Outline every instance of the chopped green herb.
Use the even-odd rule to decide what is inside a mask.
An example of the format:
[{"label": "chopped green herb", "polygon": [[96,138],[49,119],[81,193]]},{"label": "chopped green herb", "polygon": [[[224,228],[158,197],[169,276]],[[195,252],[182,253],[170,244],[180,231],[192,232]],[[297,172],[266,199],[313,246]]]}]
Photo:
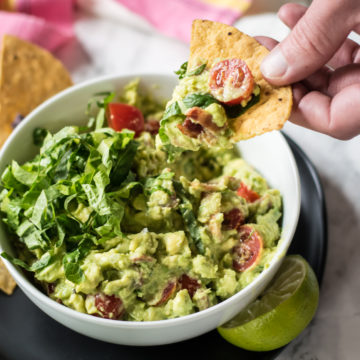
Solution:
[{"label": "chopped green herb", "polygon": [[183,79],[186,76],[195,76],[199,75],[204,71],[206,67],[206,63],[201,65],[193,70],[189,72],[187,72],[188,62],[186,62],[181,65],[179,70],[175,71],[175,74],[177,74],[179,78],[179,79]]},{"label": "chopped green herb", "polygon": [[252,96],[251,100],[247,103],[245,107],[244,107],[240,104],[231,106],[227,105],[224,105],[224,108],[227,116],[231,119],[231,118],[235,118],[241,115],[254,105],[259,102],[260,98],[260,94],[256,95],[252,95]]},{"label": "chopped green herb", "polygon": [[175,71],[175,74],[177,74],[179,78],[180,79],[184,78],[186,74],[188,63],[189,62],[185,62],[180,66],[179,70]]},{"label": "chopped green herb", "polygon": [[188,95],[183,99],[183,101],[184,105],[188,108],[197,107],[205,108],[213,103],[220,103],[210,94],[203,94],[193,93]]},{"label": "chopped green herb", "polygon": [[193,71],[186,73],[186,76],[195,76],[199,75],[204,71],[206,67],[206,63],[205,63],[201,65],[193,70]]}]

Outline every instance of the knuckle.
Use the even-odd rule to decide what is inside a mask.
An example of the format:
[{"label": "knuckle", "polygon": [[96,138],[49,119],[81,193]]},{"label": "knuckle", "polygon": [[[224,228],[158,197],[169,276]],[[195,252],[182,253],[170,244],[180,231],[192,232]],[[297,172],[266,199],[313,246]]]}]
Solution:
[{"label": "knuckle", "polygon": [[328,49],[332,47],[331,45],[332,41],[329,35],[327,30],[323,28],[323,26],[313,21],[309,22],[308,18],[304,17],[293,30],[289,39],[290,41],[290,48],[293,53],[288,55],[298,59],[300,55],[301,58],[312,62],[318,58],[322,59],[331,56]]},{"label": "knuckle", "polygon": [[351,55],[351,59],[353,63],[360,63],[360,46],[356,46],[353,51]]}]

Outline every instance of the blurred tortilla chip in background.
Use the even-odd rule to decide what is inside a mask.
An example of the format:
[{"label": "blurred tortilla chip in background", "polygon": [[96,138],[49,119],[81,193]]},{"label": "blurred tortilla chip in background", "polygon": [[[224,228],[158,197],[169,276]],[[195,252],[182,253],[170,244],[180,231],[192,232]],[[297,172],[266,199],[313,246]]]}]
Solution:
[{"label": "blurred tortilla chip in background", "polygon": [[9,273],[2,260],[0,258],[0,289],[8,295],[12,294],[16,286],[16,283]]},{"label": "blurred tortilla chip in background", "polygon": [[2,47],[0,57],[0,148],[13,129],[12,123],[19,114],[25,116],[40,104],[53,95],[72,85],[72,81],[68,72],[60,61],[55,58],[51,53],[35,45],[10,35],[4,35],[2,42]]},{"label": "blurred tortilla chip in background", "polygon": [[239,11],[244,12],[249,8],[252,2],[252,0],[200,0],[203,2],[213,5],[217,6],[222,9],[227,8]]}]

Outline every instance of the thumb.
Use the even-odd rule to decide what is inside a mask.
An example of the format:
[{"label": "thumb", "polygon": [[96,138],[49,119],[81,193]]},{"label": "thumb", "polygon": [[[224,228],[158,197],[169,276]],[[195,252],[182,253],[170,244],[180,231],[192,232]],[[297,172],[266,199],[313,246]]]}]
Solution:
[{"label": "thumb", "polygon": [[348,13],[343,1],[331,1],[315,0],[295,26],[287,38],[272,50],[270,54],[266,57],[261,65],[261,70],[265,78],[275,85],[281,85],[290,84],[302,80],[326,64],[340,46],[351,30]]}]

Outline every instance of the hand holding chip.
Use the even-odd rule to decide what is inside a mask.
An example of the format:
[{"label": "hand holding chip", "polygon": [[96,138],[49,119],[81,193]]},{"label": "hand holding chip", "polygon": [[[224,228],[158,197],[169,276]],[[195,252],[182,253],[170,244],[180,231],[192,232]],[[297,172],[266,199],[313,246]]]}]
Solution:
[{"label": "hand holding chip", "polygon": [[278,45],[276,41],[268,38],[262,37],[257,38],[261,43],[270,49],[274,48],[270,54],[263,62],[261,68],[264,77],[271,83],[275,85],[293,84],[294,106],[290,120],[299,125],[345,140],[360,134],[360,46],[355,42],[346,38],[352,30],[360,32],[360,2],[356,0],[329,1],[323,0],[314,0],[309,8],[296,4],[287,4],[282,7],[278,14],[281,20],[292,29],[290,35]]}]

